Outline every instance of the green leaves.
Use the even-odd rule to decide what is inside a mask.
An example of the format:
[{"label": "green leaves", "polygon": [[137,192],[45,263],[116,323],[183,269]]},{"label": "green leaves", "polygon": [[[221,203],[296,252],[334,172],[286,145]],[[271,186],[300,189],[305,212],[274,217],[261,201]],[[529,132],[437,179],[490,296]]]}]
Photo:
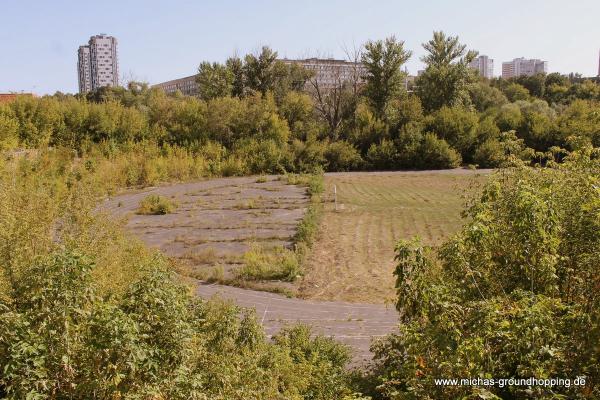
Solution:
[{"label": "green leaves", "polygon": [[[481,195],[466,211],[467,222],[463,229],[439,249],[429,249],[420,245],[418,239],[399,242],[396,247],[397,307],[403,322],[397,335],[391,335],[374,346],[379,393],[390,398],[513,398],[517,399],[594,398],[599,396],[600,322],[599,311],[600,207],[597,185],[600,175],[599,160],[583,153],[573,153],[565,164],[554,169],[517,168],[496,173],[484,188]],[[435,385],[436,378],[542,378],[587,376],[587,387],[565,386],[497,386],[488,387]]]},{"label": "green leaves", "polygon": [[469,106],[470,102],[468,91],[469,84],[475,81],[475,74],[467,65],[477,54],[472,52],[465,52],[466,46],[459,43],[458,37],[446,36],[442,31],[434,33],[433,39],[422,45],[428,53],[421,60],[427,64],[426,70],[417,78],[417,92],[425,109],[430,112],[445,106],[454,106],[458,105]]},{"label": "green leaves", "polygon": [[399,95],[403,87],[403,80],[405,75],[401,68],[408,60],[413,53],[404,49],[404,41],[398,41],[393,35],[384,40],[374,41],[369,41],[364,45],[365,51],[361,58],[367,73],[365,77],[367,83],[364,91],[366,96],[374,110],[376,115],[381,119],[384,115],[387,104],[395,97]]}]

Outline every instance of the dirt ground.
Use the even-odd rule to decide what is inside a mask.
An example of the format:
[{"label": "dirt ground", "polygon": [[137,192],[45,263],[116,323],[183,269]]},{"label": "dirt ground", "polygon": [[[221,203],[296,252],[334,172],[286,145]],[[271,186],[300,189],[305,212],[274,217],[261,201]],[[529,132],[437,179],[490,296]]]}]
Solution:
[{"label": "dirt ground", "polygon": [[[299,295],[304,298],[311,299],[368,303],[382,303],[393,300],[395,296],[393,271],[394,267],[394,245],[400,239],[408,239],[418,234],[425,244],[436,244],[458,230],[463,222],[460,215],[465,200],[462,196],[474,189],[471,187],[490,171],[476,171],[457,169],[441,171],[340,173],[327,174],[325,180],[327,200],[318,238],[307,260],[305,278],[300,282]],[[334,185],[337,191],[338,211],[334,211],[333,196]]]},{"label": "dirt ground", "polygon": [[[241,264],[243,255],[252,246],[272,247],[279,246],[290,247],[297,225],[305,213],[309,200],[306,188],[292,185],[273,176],[260,177],[224,178],[145,189],[141,191],[122,194],[105,202],[100,208],[113,215],[127,219],[125,227],[150,247],[158,249],[170,256],[180,260],[190,268],[190,275],[199,278],[208,278],[218,270],[227,278],[231,276],[234,269]],[[136,215],[140,201],[150,194],[165,196],[178,205],[174,213],[163,215]]]}]

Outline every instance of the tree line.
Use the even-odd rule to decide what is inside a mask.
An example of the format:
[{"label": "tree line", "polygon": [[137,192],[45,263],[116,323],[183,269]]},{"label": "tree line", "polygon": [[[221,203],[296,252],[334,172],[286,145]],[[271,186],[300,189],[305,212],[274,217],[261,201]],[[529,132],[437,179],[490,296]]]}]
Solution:
[{"label": "tree line", "polygon": [[476,55],[456,38],[437,31],[431,40],[423,44],[426,54],[422,59],[426,66],[422,74],[407,86],[402,66],[412,57],[403,42],[393,37],[369,42],[354,52],[351,58],[365,67],[350,79],[337,77],[334,86],[325,90],[311,72],[296,64],[286,64],[277,59],[277,53],[266,46],[257,54],[229,58],[224,64],[201,62],[197,76],[199,97],[184,96],[179,93],[167,96],[160,90],[138,82],[130,82],[127,88],[102,88],[86,95],[57,94],[40,98],[19,97],[16,101],[0,106],[0,148],[65,146],[84,153],[97,143],[109,142],[115,145],[134,142],[150,143],[154,145],[182,147],[194,153],[207,146],[249,164],[251,173],[292,171],[299,172],[323,169],[328,171],[445,168],[470,164],[482,167],[501,167],[518,163],[537,164],[559,161],[569,152],[588,144],[600,146],[599,122],[600,84],[574,75],[543,74],[506,80],[481,78],[468,64]]}]

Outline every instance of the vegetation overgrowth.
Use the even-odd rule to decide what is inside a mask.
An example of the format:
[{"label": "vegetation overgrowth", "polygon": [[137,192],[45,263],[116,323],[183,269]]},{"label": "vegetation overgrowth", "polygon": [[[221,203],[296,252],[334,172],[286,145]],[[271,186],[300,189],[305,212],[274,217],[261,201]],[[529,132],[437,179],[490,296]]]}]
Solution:
[{"label": "vegetation overgrowth", "polygon": [[[486,80],[466,65],[476,55],[454,38],[437,31],[432,40],[424,44],[426,69],[414,82],[405,83],[401,68],[411,54],[404,49],[404,43],[394,38],[367,43],[355,56],[366,67],[366,73],[352,78],[333,77],[333,88],[326,88],[307,71],[296,65],[286,65],[276,59],[277,54],[265,46],[259,54],[229,59],[225,65],[202,63],[198,72],[199,96],[170,95],[142,83],[130,82],[127,88],[102,88],[86,95],[57,94],[38,98],[20,96],[13,102],[0,105],[0,150],[53,147],[72,149],[78,157],[101,156],[119,169],[128,185],[145,184],[162,180],[211,175],[240,175],[289,172],[304,173],[322,169],[326,171],[452,168],[464,164],[492,167],[512,166],[519,163],[544,165],[549,161],[560,162],[567,153],[587,145],[599,146],[600,84],[575,75],[543,74],[528,77]],[[122,158],[128,158],[126,166],[119,165]]]},{"label": "vegetation overgrowth", "polygon": [[[366,43],[360,59],[367,69],[366,84],[340,81],[338,87],[325,94],[304,70],[279,64],[271,49],[223,64],[202,64],[199,71],[200,98],[170,95],[133,82],[126,88],[104,88],[84,96],[57,94],[40,98],[18,97],[0,109],[0,398],[259,399],[358,399],[355,376],[348,372],[349,350],[328,337],[312,337],[306,327],[289,327],[268,342],[252,313],[219,301],[199,301],[169,273],[169,261],[147,250],[96,211],[98,199],[124,187],[218,175],[412,168],[451,168],[463,163],[489,167],[512,167],[498,173],[464,213],[469,219],[463,230],[438,248],[405,241],[397,244],[397,307],[402,322],[399,331],[373,346],[375,366],[361,384],[362,391],[376,398],[397,399],[512,398],[600,398],[599,251],[600,247],[599,136],[600,86],[593,81],[556,74],[488,81],[479,78],[466,65],[475,56],[454,38],[439,32],[424,46],[426,67],[409,94],[403,87],[401,67],[411,55],[396,38]],[[484,387],[435,385],[435,377],[533,378],[584,376],[586,386],[524,386]],[[310,212],[298,239],[309,244],[316,225]]]},{"label": "vegetation overgrowth", "polygon": [[148,195],[141,201],[138,208],[137,213],[143,215],[163,215],[173,213],[177,207],[176,203],[169,199],[159,195]]},{"label": "vegetation overgrowth", "polygon": [[170,272],[169,261],[126,235],[96,209],[98,189],[91,184],[94,180],[63,159],[41,154],[0,163],[0,372],[0,398],[60,399],[65,398],[98,399],[117,398],[164,399],[354,399],[350,375],[346,367],[350,357],[349,349],[331,339],[312,335],[309,328],[301,326],[285,328],[269,342],[251,310],[241,310],[231,304],[217,300],[201,301]]},{"label": "vegetation overgrowth", "polygon": [[[464,212],[470,219],[458,234],[437,247],[422,246],[418,238],[399,241],[396,247],[396,270],[397,306],[401,321],[399,332],[374,345],[375,361],[372,384],[375,398],[396,399],[418,398],[427,399],[483,398],[492,399],[591,399],[600,397],[600,263],[600,153],[590,149],[567,156],[563,165],[544,169],[515,168],[496,173],[485,186],[483,192]],[[571,378],[570,384],[560,383],[554,386],[539,384],[499,384],[499,379],[522,379],[526,382],[533,377],[538,379]],[[462,385],[436,384],[436,379],[493,378],[497,384]],[[584,385],[573,384],[577,377],[583,379]]]},{"label": "vegetation overgrowth", "polygon": [[[298,224],[293,240],[293,248],[289,249],[283,247],[269,249],[256,245],[244,254],[243,261],[243,266],[236,271],[237,277],[246,280],[274,280],[293,281],[300,277],[304,274],[304,266],[305,258],[313,243],[317,234],[322,208],[321,195],[324,189],[323,174],[316,173],[314,174],[288,174],[281,177],[289,183],[287,184],[305,186],[310,197],[310,202],[304,215]],[[284,291],[287,296],[291,294]]]}]

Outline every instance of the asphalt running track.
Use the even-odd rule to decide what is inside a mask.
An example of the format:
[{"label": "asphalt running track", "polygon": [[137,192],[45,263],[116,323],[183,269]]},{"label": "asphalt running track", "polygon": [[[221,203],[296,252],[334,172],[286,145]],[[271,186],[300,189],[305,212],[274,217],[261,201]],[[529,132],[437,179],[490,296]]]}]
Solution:
[{"label": "asphalt running track", "polygon": [[338,340],[349,345],[354,351],[354,363],[362,363],[372,358],[369,348],[372,340],[383,337],[396,329],[398,322],[398,314],[392,305],[333,302],[326,302],[289,298],[277,294],[214,284],[204,284],[200,283],[196,292],[203,298],[210,298],[214,296],[233,301],[239,306],[256,309],[257,318],[263,326],[267,335],[271,336],[287,325],[302,323],[312,326],[315,333],[333,337]]}]

